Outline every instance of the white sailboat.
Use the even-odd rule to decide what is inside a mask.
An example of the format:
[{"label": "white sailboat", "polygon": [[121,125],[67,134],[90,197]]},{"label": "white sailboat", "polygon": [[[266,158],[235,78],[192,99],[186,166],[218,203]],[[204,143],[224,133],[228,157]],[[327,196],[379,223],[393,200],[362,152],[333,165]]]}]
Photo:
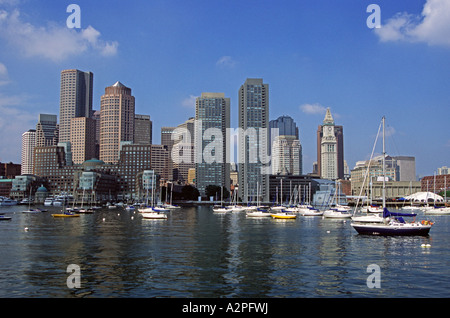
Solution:
[{"label": "white sailboat", "polygon": [[428,235],[433,222],[427,221],[418,222],[414,221],[408,224],[402,217],[415,217],[417,214],[396,213],[388,211],[386,207],[386,187],[385,158],[386,154],[385,149],[385,119],[384,115],[382,119],[383,135],[383,189],[382,193],[383,201],[383,218],[382,222],[365,222],[353,221],[351,225],[359,234],[372,235],[401,236]]},{"label": "white sailboat", "polygon": [[152,187],[151,204],[152,205],[148,206],[148,185],[147,188],[147,207],[138,209],[142,218],[147,219],[167,219],[167,215],[162,211],[158,209],[155,209],[154,204],[154,192],[155,188],[154,177],[154,172],[152,175],[152,182],[151,180]]},{"label": "white sailboat", "polygon": [[257,203],[256,207],[252,208],[251,210],[247,210],[246,215],[246,216],[251,217],[269,217],[273,214],[266,209],[260,206],[259,201],[259,183],[257,183]]},{"label": "white sailboat", "polygon": [[337,182],[336,181],[335,192],[335,193],[332,201],[333,201],[334,201],[335,205],[334,207],[331,207],[332,202],[331,202],[330,207],[330,208],[324,211],[323,213],[323,217],[328,218],[340,219],[344,219],[351,218],[352,216],[347,207],[342,207],[342,208],[337,204],[336,199],[336,198],[338,194],[339,187]]},{"label": "white sailboat", "polygon": [[221,203],[222,204],[213,206],[213,212],[220,213],[232,212],[231,211],[231,209],[223,205],[223,185],[221,188]]}]

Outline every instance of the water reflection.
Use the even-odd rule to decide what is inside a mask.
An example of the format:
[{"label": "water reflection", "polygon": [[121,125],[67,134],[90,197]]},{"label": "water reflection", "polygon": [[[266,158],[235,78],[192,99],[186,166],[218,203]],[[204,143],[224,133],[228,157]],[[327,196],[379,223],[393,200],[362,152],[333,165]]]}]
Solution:
[{"label": "water reflection", "polygon": [[[289,220],[274,220],[270,218],[247,218],[244,213],[215,214],[207,207],[193,207],[170,212],[167,220],[144,220],[138,213],[121,210],[101,210],[93,214],[71,219],[53,219],[49,212],[38,215],[13,214],[13,220],[0,225],[0,233],[2,277],[0,278],[1,296],[6,297],[264,297],[405,297],[448,296],[450,251],[447,245],[448,218],[441,218],[432,237],[385,237],[363,236],[356,234],[347,221],[322,219],[317,217]],[[81,289],[73,290],[66,286],[68,264],[78,264],[81,269]],[[378,264],[381,270],[381,289],[369,289],[366,284],[367,268],[371,264]],[[420,247],[424,243],[430,243],[431,247],[426,249]]]}]

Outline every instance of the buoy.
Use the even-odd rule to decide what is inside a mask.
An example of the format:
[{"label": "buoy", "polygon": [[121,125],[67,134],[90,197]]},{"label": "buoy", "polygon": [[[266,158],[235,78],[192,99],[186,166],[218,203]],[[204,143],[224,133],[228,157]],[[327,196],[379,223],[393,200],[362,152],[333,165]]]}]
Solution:
[{"label": "buoy", "polygon": [[104,221],[105,221],[105,218],[101,219]]},{"label": "buoy", "polygon": [[24,230],[27,231],[30,229],[27,227],[25,227]]},{"label": "buoy", "polygon": [[330,231],[327,231],[327,233],[330,233]]}]

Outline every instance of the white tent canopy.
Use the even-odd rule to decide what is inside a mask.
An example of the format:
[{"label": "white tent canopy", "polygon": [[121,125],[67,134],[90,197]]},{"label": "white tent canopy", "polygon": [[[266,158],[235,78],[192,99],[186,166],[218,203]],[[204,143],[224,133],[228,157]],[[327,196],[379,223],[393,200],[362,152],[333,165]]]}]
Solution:
[{"label": "white tent canopy", "polygon": [[404,197],[405,200],[416,202],[428,202],[426,201],[433,202],[442,202],[444,201],[443,197],[431,192],[418,192],[411,195]]}]

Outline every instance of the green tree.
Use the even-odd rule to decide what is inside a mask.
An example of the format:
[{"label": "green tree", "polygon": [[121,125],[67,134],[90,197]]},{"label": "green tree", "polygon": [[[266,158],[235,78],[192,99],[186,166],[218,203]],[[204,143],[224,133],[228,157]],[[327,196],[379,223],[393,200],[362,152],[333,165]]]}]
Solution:
[{"label": "green tree", "polygon": [[198,189],[191,185],[184,185],[181,191],[181,196],[186,200],[197,200],[198,196],[200,195]]}]

